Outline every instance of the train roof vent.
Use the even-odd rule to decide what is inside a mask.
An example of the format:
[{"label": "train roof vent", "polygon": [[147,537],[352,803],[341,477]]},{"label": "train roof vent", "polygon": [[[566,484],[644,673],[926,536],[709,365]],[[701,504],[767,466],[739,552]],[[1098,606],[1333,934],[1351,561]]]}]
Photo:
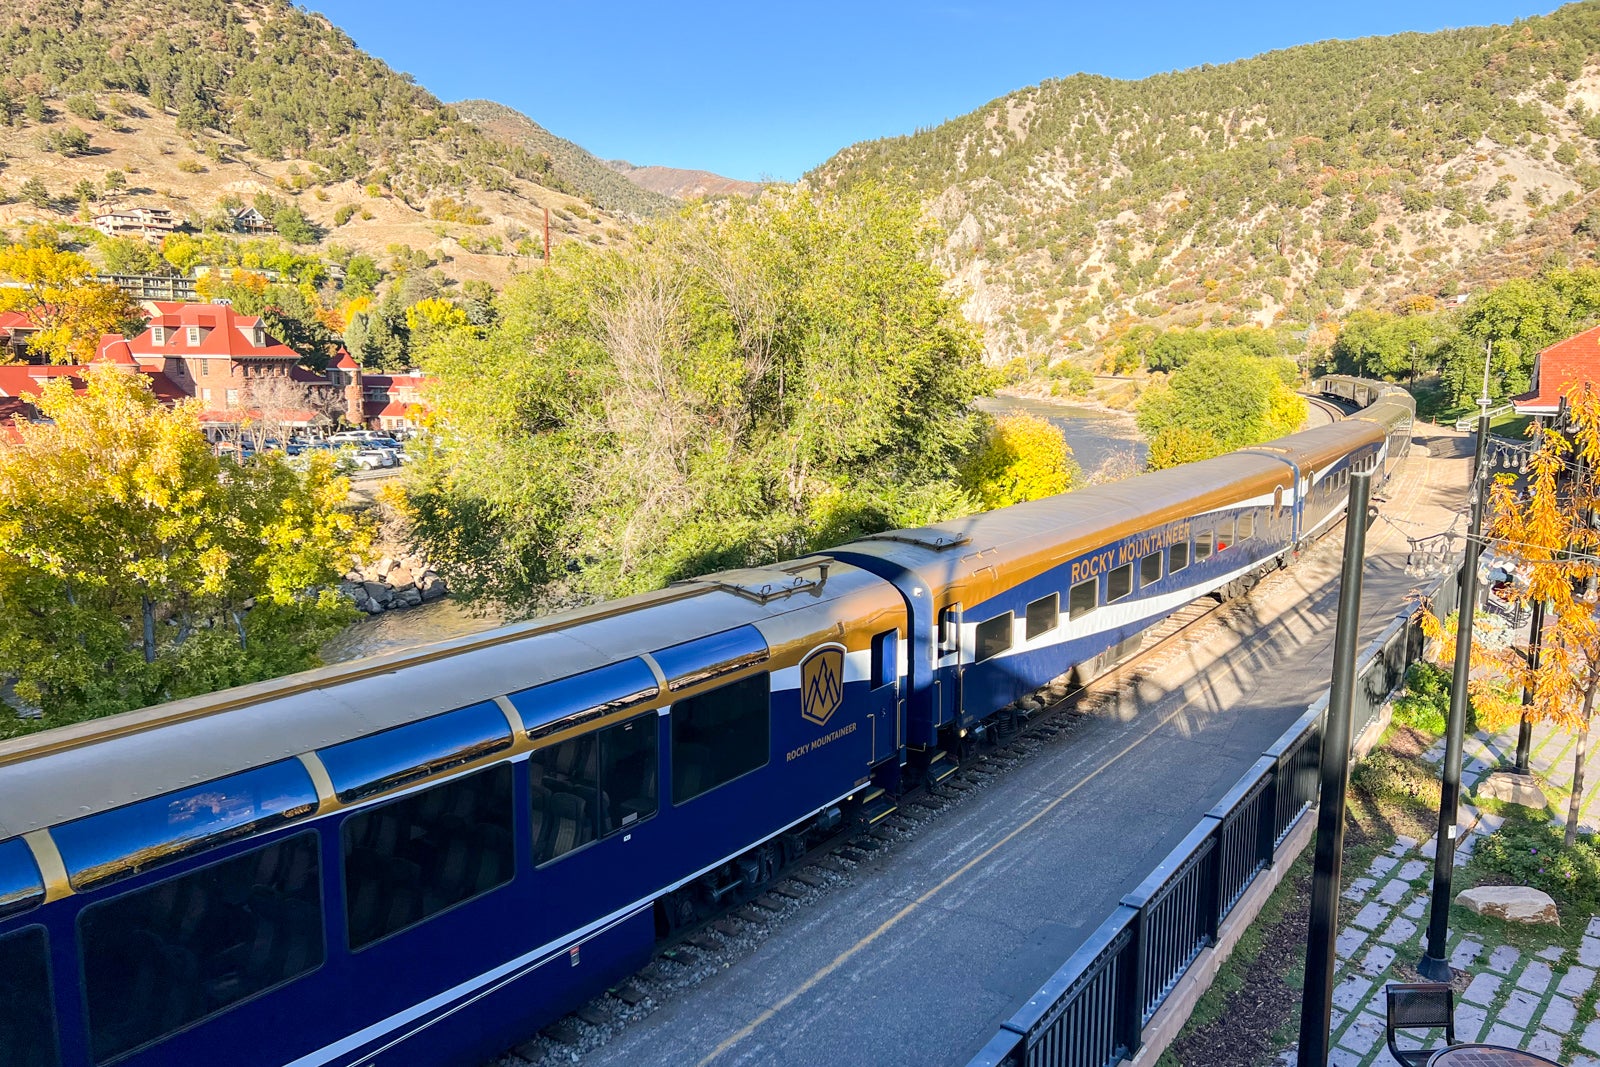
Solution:
[{"label": "train roof vent", "polygon": [[808,569],[797,573],[777,568],[751,568],[732,570],[705,576],[697,580],[762,603],[823,586],[827,575],[827,563],[819,561]]},{"label": "train roof vent", "polygon": [[968,543],[971,539],[969,535],[929,529],[891,531],[869,535],[862,540],[885,540],[899,542],[938,551],[955,547]]}]

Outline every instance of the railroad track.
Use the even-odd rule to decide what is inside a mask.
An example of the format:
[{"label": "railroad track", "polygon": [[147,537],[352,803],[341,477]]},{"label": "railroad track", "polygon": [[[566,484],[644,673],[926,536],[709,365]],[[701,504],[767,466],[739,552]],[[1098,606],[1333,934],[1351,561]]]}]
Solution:
[{"label": "railroad track", "polygon": [[[1171,657],[1211,635],[1250,594],[1226,600],[1202,596],[1153,626],[1142,649],[1081,687],[1071,686],[1063,675],[1019,702],[1019,714],[1008,728],[996,726],[946,781],[904,794],[894,812],[870,827],[851,826],[816,845],[778,876],[763,894],[679,931],[660,944],[651,962],[626,980],[495,1060],[496,1067],[552,1067],[580,1062],[582,1055],[605,1044],[613,1033],[643,1019],[674,996],[749,955],[782,924],[847,880],[858,867],[905,839],[1048,747],[1061,742],[1102,703],[1164,665]],[[1337,550],[1340,522],[1335,522],[1306,555]],[[1286,579],[1286,570],[1264,574],[1257,587]]]}]

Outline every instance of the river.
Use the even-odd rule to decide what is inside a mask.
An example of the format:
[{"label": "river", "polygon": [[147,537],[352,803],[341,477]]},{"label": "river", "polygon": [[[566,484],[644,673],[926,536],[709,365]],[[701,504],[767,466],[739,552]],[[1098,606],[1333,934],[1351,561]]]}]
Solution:
[{"label": "river", "polygon": [[329,664],[345,662],[364,657],[394,652],[477,633],[499,626],[503,620],[500,616],[476,614],[450,599],[445,598],[407,609],[390,611],[355,622],[321,648],[323,662]]},{"label": "river", "polygon": [[[322,656],[324,663],[340,663],[367,656],[390,653],[481,632],[502,624],[502,616],[477,614],[446,598],[414,608],[387,612],[358,621],[323,646]],[[1136,464],[1142,469],[1148,447],[1129,416],[1094,409],[1025,398],[1004,396],[980,398],[974,406],[993,414],[1022,413],[1043,417],[1061,429],[1083,471],[1090,474],[1108,459],[1132,453]]]},{"label": "river", "polygon": [[1132,465],[1142,470],[1149,446],[1137,429],[1131,416],[1093,408],[1059,404],[1042,400],[1008,396],[980,398],[973,406],[992,414],[1027,414],[1044,418],[1061,430],[1077,461],[1086,474],[1093,472],[1109,459],[1132,455]]}]

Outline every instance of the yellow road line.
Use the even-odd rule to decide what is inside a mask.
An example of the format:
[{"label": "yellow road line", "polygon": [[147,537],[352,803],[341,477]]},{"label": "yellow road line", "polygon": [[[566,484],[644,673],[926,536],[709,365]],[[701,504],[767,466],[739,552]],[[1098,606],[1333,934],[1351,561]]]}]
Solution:
[{"label": "yellow road line", "polygon": [[1100,764],[1097,768],[1024,822],[900,910],[825,966],[817,971],[792,991],[724,1041],[698,1062],[697,1067],[704,1067],[752,1034],[781,1011],[809,991],[872,943],[995,852],[1027,830],[1176,717],[1204,694],[1191,697],[1126,746]]}]

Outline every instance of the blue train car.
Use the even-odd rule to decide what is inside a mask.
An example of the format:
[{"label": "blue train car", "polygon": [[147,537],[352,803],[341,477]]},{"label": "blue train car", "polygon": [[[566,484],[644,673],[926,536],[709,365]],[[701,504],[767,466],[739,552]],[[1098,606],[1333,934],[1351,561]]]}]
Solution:
[{"label": "blue train car", "polygon": [[818,557],[771,570],[721,574],[660,593],[433,648],[256,686],[8,743],[0,753],[0,1064],[153,1066],[181,1063],[376,1065],[478,1063],[642,965],[662,928],[762,890],[816,822],[871,794],[874,767],[899,763],[905,611],[889,585],[841,562]]}]

